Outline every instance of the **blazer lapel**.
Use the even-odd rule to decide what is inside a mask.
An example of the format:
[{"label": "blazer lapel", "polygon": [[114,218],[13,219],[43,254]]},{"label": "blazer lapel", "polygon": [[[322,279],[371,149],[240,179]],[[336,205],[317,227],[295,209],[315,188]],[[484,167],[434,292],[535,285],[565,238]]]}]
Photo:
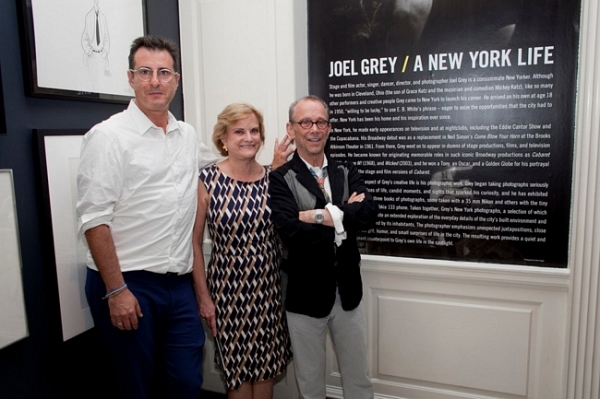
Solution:
[{"label": "blazer lapel", "polygon": [[311,193],[317,198],[320,203],[326,204],[326,200],[314,177],[312,175],[304,162],[296,152],[293,159],[294,163],[293,166],[293,170],[297,173],[296,177],[299,182]]},{"label": "blazer lapel", "polygon": [[344,173],[342,169],[338,167],[339,164],[331,159],[328,159],[328,166],[329,180],[331,188],[332,194],[332,203],[335,205],[342,205],[342,199],[344,188]]}]

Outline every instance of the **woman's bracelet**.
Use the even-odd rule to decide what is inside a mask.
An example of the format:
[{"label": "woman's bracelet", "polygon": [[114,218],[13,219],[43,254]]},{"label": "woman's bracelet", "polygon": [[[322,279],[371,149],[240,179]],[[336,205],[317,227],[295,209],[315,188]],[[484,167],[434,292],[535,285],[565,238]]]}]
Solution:
[{"label": "woman's bracelet", "polygon": [[127,284],[123,284],[123,285],[116,288],[112,290],[106,292],[105,296],[101,298],[104,300],[110,297],[111,296],[115,295],[127,288]]}]

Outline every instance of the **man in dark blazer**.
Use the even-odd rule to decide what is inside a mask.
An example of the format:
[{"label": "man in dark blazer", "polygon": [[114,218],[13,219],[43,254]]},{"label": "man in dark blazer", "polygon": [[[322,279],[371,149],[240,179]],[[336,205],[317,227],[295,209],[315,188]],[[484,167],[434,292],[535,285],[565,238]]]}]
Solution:
[{"label": "man in dark blazer", "polygon": [[341,374],[345,399],[367,399],[373,397],[373,388],[368,373],[365,317],[362,308],[362,282],[360,272],[360,255],[356,238],[358,232],[373,227],[377,217],[378,208],[354,165],[326,157],[324,151],[331,130],[327,104],[316,96],[307,96],[290,105],[287,133],[295,142],[297,150],[291,161],[270,173],[270,195],[275,225],[283,243],[283,269],[287,276],[287,286],[285,302],[289,329],[293,347],[296,376],[302,399],[325,399],[325,345],[328,328],[334,341]]}]

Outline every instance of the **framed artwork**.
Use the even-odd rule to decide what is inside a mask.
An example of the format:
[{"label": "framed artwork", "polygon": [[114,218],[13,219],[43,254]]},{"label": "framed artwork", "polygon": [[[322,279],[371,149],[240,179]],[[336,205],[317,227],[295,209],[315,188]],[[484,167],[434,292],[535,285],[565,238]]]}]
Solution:
[{"label": "framed artwork", "polygon": [[24,299],[22,280],[21,256],[19,242],[16,203],[14,191],[12,169],[0,169],[0,349],[28,336],[28,329]]},{"label": "framed artwork", "polygon": [[145,35],[145,0],[54,0],[50,2],[43,0],[22,0],[25,50],[27,61],[25,68],[25,75],[28,79],[27,86],[27,94],[31,96],[106,102],[126,103],[134,94],[127,81],[128,57],[131,43],[135,38]]},{"label": "framed artwork", "polygon": [[1,66],[0,69],[0,133],[7,133],[6,118],[6,114],[4,106],[3,88],[2,81]]},{"label": "framed artwork", "polygon": [[76,208],[77,194],[76,176],[79,164],[80,150],[83,137],[87,130],[76,129],[74,130],[35,130],[34,133],[37,138],[40,161],[41,182],[46,219],[46,232],[45,237],[49,237],[48,257],[54,260],[55,264],[59,298],[63,340],[65,341],[93,327],[92,317],[85,296],[86,261],[87,249],[77,234]]}]

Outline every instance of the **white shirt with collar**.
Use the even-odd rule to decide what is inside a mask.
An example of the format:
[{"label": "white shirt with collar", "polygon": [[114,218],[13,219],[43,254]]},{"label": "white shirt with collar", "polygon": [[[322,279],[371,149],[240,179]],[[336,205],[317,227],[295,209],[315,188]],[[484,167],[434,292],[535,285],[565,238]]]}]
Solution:
[{"label": "white shirt with collar", "polygon": [[[167,133],[152,123],[132,100],[127,109],[96,125],[84,136],[77,179],[78,185],[77,217],[79,234],[85,239],[84,233],[89,229],[104,224],[110,228],[122,271],[144,270],[159,273],[175,272],[181,274],[189,273],[192,268],[192,233],[197,205],[197,189],[199,169],[216,161],[216,157],[199,139],[192,125],[179,121],[169,112]],[[88,250],[87,267],[98,270]]]}]

